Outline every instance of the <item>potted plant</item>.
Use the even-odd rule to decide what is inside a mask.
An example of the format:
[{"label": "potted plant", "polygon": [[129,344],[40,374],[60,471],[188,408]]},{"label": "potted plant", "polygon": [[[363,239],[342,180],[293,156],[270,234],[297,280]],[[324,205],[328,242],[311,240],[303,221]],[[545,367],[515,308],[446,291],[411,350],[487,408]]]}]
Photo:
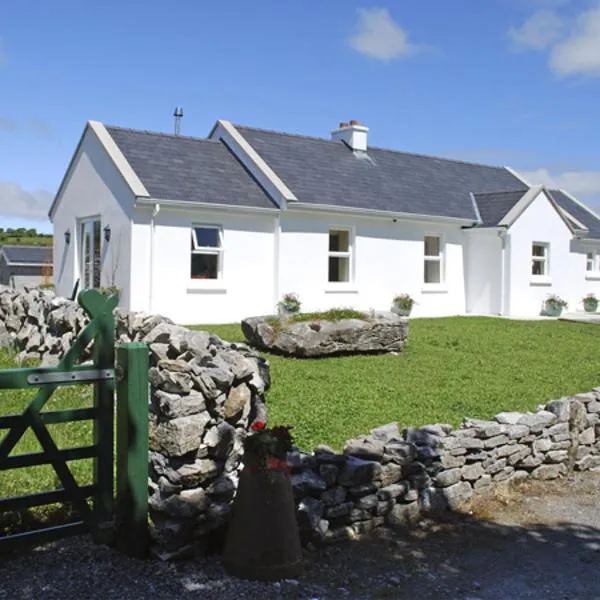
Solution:
[{"label": "potted plant", "polygon": [[277,580],[296,576],[301,572],[302,554],[299,531],[296,516],[296,507],[290,477],[290,468],[287,462],[287,453],[292,450],[293,442],[289,427],[283,426],[267,428],[265,422],[257,421],[251,426],[251,432],[244,441],[244,466],[240,475],[238,489],[234,501],[223,554],[223,564],[230,573],[241,578],[265,580]]},{"label": "potted plant", "polygon": [[282,300],[278,302],[277,306],[279,315],[285,317],[300,313],[301,303],[297,294],[295,293],[287,293],[283,295]]},{"label": "potted plant", "polygon": [[408,293],[404,293],[398,295],[393,298],[392,307],[392,311],[401,316],[409,316],[413,307],[416,302]]},{"label": "potted plant", "polygon": [[583,298],[583,304],[585,312],[592,313],[597,311],[598,305],[598,300],[592,292]]},{"label": "potted plant", "polygon": [[544,304],[544,315],[547,316],[557,317],[561,315],[562,311],[567,305],[568,303],[557,295],[553,294],[554,295],[549,295]]}]

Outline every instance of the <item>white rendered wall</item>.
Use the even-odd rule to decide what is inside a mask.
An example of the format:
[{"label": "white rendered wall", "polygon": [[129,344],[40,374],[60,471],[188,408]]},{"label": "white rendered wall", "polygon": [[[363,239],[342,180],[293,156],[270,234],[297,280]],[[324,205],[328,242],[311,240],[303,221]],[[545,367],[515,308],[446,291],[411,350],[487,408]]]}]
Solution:
[{"label": "white rendered wall", "polygon": [[[584,295],[593,292],[600,298],[600,281],[586,278],[586,249],[582,244],[573,240],[573,236],[544,193],[541,192],[509,229],[510,245],[509,259],[510,271],[510,289],[509,314],[515,316],[530,316],[539,315],[546,297],[550,294],[556,294],[568,301],[567,311],[582,310],[581,301]],[[547,281],[537,281],[531,275],[531,249],[533,242],[549,243],[549,276]]]},{"label": "white rendered wall", "polygon": [[[389,310],[394,296],[401,293],[409,293],[418,303],[413,310],[413,316],[435,316],[465,314],[464,254],[465,236],[459,226],[433,225],[404,221],[393,222],[391,218],[381,219],[291,212],[282,213],[281,221],[279,293],[294,292],[299,294],[305,311],[322,310],[334,307],[351,307],[363,310]],[[354,232],[353,266],[354,278],[350,284],[328,284],[328,250],[329,228],[352,228]],[[444,265],[445,282],[438,286],[424,285],[424,235],[442,235],[445,241]]]},{"label": "white rendered wall", "polygon": [[[164,315],[181,324],[206,324],[238,322],[246,316],[269,314],[274,311],[274,217],[267,215],[237,214],[221,211],[195,210],[178,210],[162,206],[155,218],[152,287],[150,291],[150,263],[152,243],[149,223],[151,218],[147,211],[136,216],[133,232],[133,259],[132,288],[135,297],[134,308]],[[223,280],[192,280],[190,274],[191,264],[190,237],[193,224],[222,226],[223,232]],[[152,303],[148,302],[152,292]]]},{"label": "white rendered wall", "polygon": [[466,302],[467,313],[476,314],[488,314],[492,315],[501,313],[502,252],[502,241],[496,229],[476,230],[464,232],[467,239]]},{"label": "white rendered wall", "polygon": [[[111,240],[106,244],[102,231],[101,262],[101,287],[115,285],[121,289],[120,305],[129,309],[130,301],[129,286],[131,225],[129,216],[133,210],[133,195],[94,133],[88,128],[73,162],[72,168],[53,217],[54,246],[53,251],[54,272],[53,279],[58,295],[69,297],[80,274],[79,257],[80,240],[78,224],[81,218],[100,218],[102,230],[108,224],[111,228]],[[70,244],[66,245],[64,233],[68,229],[71,234]]]}]

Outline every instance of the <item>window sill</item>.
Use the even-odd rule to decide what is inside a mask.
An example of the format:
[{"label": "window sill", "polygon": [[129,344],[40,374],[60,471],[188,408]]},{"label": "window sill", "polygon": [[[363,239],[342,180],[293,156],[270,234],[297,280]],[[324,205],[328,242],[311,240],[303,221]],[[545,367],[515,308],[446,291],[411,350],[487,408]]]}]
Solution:
[{"label": "window sill", "polygon": [[222,280],[205,280],[199,279],[197,280],[190,280],[187,285],[187,293],[227,293],[227,288]]},{"label": "window sill", "polygon": [[429,293],[433,294],[437,293],[442,294],[448,293],[448,289],[445,285],[441,284],[424,284],[420,292],[427,294]]},{"label": "window sill", "polygon": [[356,287],[348,285],[347,283],[337,285],[332,283],[331,283],[324,289],[325,293],[349,293],[354,294],[358,293],[358,289]]},{"label": "window sill", "polygon": [[547,276],[532,276],[530,279],[530,285],[535,286],[551,286],[552,284],[552,278]]},{"label": "window sill", "polygon": [[596,281],[600,281],[600,273],[589,273],[585,275],[585,279],[587,280]]}]

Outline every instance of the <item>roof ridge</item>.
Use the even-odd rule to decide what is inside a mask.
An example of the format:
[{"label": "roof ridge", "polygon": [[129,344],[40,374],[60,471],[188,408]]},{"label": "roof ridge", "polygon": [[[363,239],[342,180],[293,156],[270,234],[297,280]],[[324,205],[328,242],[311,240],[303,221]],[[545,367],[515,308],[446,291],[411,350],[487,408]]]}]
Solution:
[{"label": "roof ridge", "polygon": [[155,131],[143,129],[139,129],[119,126],[106,124],[103,124],[105,128],[134,133],[139,133],[147,135],[168,138],[182,139],[214,143],[218,143],[219,141],[212,138],[201,137]]},{"label": "roof ridge", "polygon": [[1,244],[0,248],[37,248],[48,249],[52,250],[52,246],[46,245],[35,245],[15,244]]},{"label": "roof ridge", "polygon": [[[367,155],[370,149],[409,156],[428,158],[473,166],[477,166],[502,170],[507,170],[505,166],[493,165],[440,156],[439,155],[411,152],[390,148],[385,148],[377,146],[368,146],[367,151]],[[287,132],[283,131],[237,124],[233,124],[234,128],[239,128],[252,130],[260,132],[270,133],[295,138],[306,139],[328,143],[338,143],[327,138]]]},{"label": "roof ridge", "polygon": [[513,194],[519,192],[527,193],[528,189],[529,188],[520,188],[522,189],[509,190],[494,192],[474,192],[474,196],[478,197],[479,196],[496,195]]}]

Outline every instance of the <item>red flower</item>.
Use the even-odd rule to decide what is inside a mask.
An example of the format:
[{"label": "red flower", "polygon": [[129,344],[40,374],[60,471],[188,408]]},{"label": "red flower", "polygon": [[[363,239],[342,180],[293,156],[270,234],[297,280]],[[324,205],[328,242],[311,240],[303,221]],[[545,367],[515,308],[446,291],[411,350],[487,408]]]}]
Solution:
[{"label": "red flower", "polygon": [[266,425],[265,422],[261,421],[255,421],[251,426],[251,430],[255,432],[259,430],[265,429]]}]

